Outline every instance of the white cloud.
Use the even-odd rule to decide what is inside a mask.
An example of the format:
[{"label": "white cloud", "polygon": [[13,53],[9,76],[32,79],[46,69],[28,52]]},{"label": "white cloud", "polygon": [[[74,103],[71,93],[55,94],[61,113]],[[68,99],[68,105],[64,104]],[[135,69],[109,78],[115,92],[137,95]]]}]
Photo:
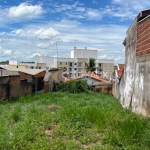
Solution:
[{"label": "white cloud", "polygon": [[34,29],[29,29],[31,30],[23,29],[25,30],[20,29],[12,31],[12,33],[16,33],[15,34],[20,36],[23,37],[27,37],[34,38],[35,37],[39,39],[50,39],[60,34],[58,31],[53,28],[41,28],[36,30]]},{"label": "white cloud", "polygon": [[44,11],[41,5],[31,5],[27,3],[21,3],[21,4],[17,6],[13,6],[8,8],[4,8],[0,7],[0,15],[1,13],[0,22],[0,27],[4,27],[5,26],[9,23],[19,22],[21,21],[25,21],[38,18],[42,16],[41,15],[45,12]]},{"label": "white cloud", "polygon": [[100,20],[102,17],[102,15],[100,11],[96,9],[88,9],[86,13],[86,16],[90,19],[95,20],[93,19]]},{"label": "white cloud", "polygon": [[0,56],[3,57],[10,56],[12,52],[12,50],[8,50],[4,49],[1,47],[0,48]]},{"label": "white cloud", "polygon": [[44,29],[42,28],[36,31],[35,32],[35,36],[40,39],[52,39],[50,38],[59,34],[59,32],[52,28]]},{"label": "white cloud", "polygon": [[26,19],[24,20],[28,19],[31,19],[36,18],[43,13],[42,7],[39,5],[30,5],[26,3],[22,3],[18,6],[14,6],[9,8],[8,12],[8,16],[11,18],[20,19]]},{"label": "white cloud", "polygon": [[36,46],[43,49],[47,49],[50,45],[49,43],[39,43],[37,44],[36,45]]}]

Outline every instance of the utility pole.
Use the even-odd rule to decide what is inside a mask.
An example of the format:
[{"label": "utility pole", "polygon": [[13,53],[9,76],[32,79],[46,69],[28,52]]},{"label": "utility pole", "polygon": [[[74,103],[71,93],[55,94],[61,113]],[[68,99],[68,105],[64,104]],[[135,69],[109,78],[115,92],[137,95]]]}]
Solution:
[{"label": "utility pole", "polygon": [[1,86],[2,84],[2,68],[1,70]]},{"label": "utility pole", "polygon": [[57,62],[56,69],[58,66],[58,51],[57,46],[57,42],[56,40],[56,45],[57,57],[57,61],[56,64]]}]

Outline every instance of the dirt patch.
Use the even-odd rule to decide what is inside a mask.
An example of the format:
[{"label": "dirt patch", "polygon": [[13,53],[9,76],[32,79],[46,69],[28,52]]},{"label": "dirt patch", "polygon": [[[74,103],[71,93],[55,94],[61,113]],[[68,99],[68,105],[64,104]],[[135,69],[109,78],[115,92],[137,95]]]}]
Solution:
[{"label": "dirt patch", "polygon": [[61,107],[56,105],[49,105],[45,107],[51,111],[55,111],[61,109]]},{"label": "dirt patch", "polygon": [[50,136],[50,134],[51,136],[56,129],[57,131],[58,125],[59,124],[54,124],[50,129],[50,127],[46,129],[45,130],[45,134]]},{"label": "dirt patch", "polygon": [[93,142],[95,143],[83,144],[83,146],[85,149],[90,148],[97,146],[100,146],[101,145],[101,141],[97,140],[99,141]]}]

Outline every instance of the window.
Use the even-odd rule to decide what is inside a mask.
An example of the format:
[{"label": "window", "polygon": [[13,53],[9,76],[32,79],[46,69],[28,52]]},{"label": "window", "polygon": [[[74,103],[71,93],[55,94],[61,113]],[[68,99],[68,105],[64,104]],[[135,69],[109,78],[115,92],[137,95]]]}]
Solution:
[{"label": "window", "polygon": [[100,69],[103,65],[102,63],[99,63],[99,64]]},{"label": "window", "polygon": [[81,72],[81,68],[78,68],[78,72]]},{"label": "window", "polygon": [[41,69],[41,67],[38,68]]},{"label": "window", "polygon": [[72,66],[72,63],[68,64],[71,66]]},{"label": "window", "polygon": [[62,65],[62,62],[60,62],[60,65]]},{"label": "window", "polygon": [[66,64],[67,66],[67,61]]},{"label": "window", "polygon": [[78,64],[78,67],[82,67],[82,63],[80,61]]},{"label": "window", "polygon": [[72,71],[72,68],[69,68],[69,71]]},{"label": "window", "polygon": [[76,68],[73,69],[76,70]]},{"label": "window", "polygon": [[77,65],[77,63],[74,64]]}]

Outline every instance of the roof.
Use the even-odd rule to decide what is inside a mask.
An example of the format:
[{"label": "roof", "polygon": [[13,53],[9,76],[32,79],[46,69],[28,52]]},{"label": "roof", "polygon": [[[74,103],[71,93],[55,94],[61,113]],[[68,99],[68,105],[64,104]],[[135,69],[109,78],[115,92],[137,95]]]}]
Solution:
[{"label": "roof", "polygon": [[116,70],[117,77],[120,78],[121,78],[123,74],[124,68],[125,65],[123,64],[119,64],[117,65],[118,69],[119,70]]},{"label": "roof", "polygon": [[23,68],[25,69],[19,68],[4,68],[11,71],[17,71],[21,72],[32,75],[35,75],[41,72],[46,71],[45,69],[29,69]]},{"label": "roof", "polygon": [[137,21],[139,22],[140,21],[146,17],[150,15],[150,9],[146,10],[144,10],[139,13],[137,17]]},{"label": "roof", "polygon": [[124,66],[126,65],[122,64],[118,64],[117,67],[118,65],[118,70],[120,70],[124,69]]},{"label": "roof", "polygon": [[74,79],[77,79],[85,77],[90,77],[97,80],[101,82],[108,82],[108,80],[102,78],[95,74],[89,73],[91,74],[86,74],[76,78]]}]

